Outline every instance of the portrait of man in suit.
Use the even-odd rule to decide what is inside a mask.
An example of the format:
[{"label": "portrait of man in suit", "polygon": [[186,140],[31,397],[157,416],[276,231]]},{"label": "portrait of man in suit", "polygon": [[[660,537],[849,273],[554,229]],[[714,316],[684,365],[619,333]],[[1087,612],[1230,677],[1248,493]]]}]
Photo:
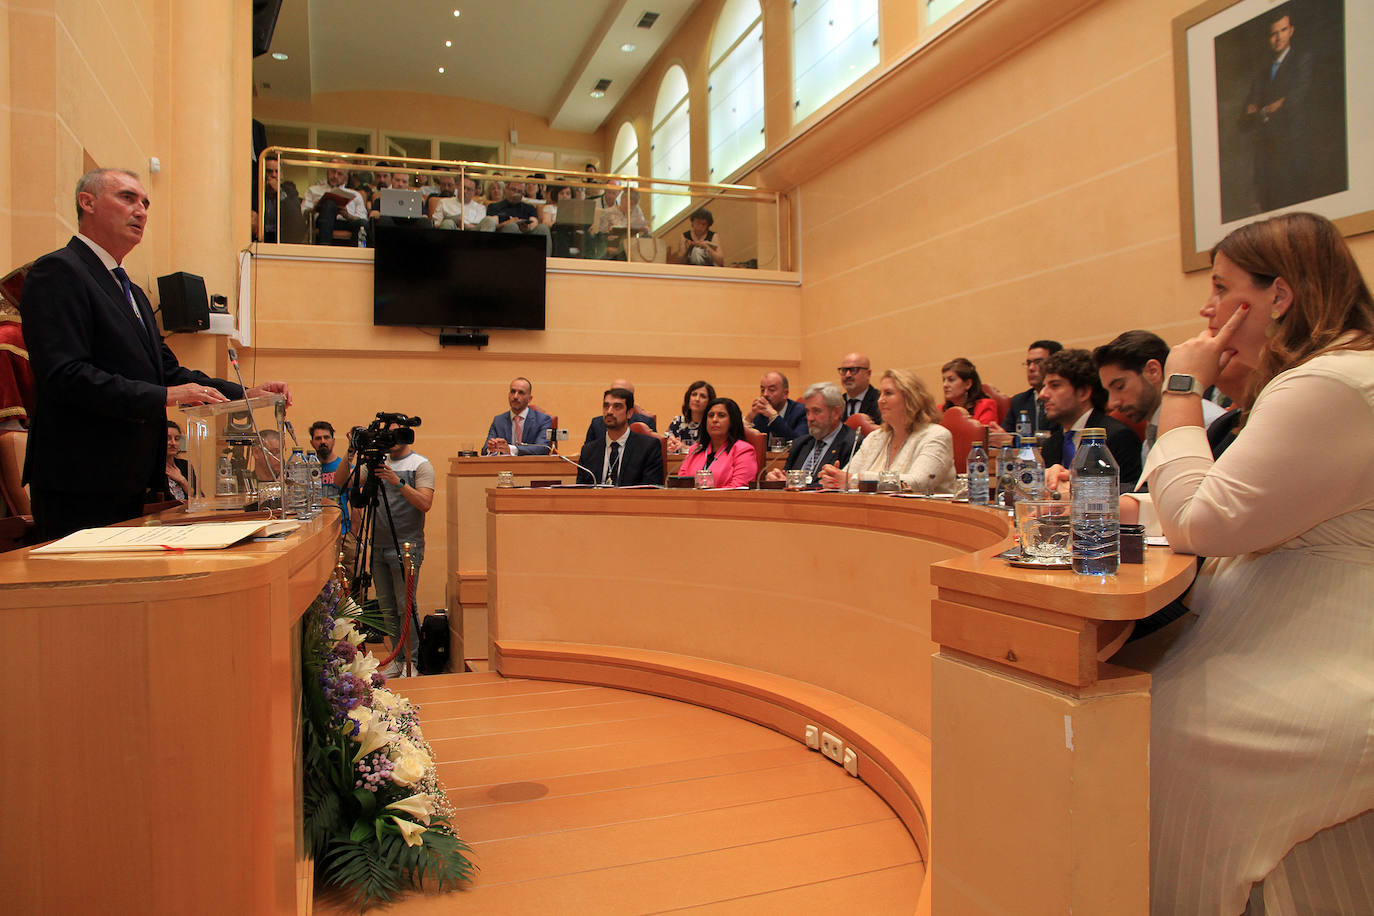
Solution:
[{"label": "portrait of man in suit", "polygon": [[584,484],[607,484],[617,487],[634,486],[648,484],[661,485],[665,482],[662,452],[658,439],[653,436],[635,432],[629,429],[634,409],[634,394],[629,389],[612,387],[604,392],[602,418],[605,432],[583,446],[579,459],[578,482]]},{"label": "portrait of man in suit", "polygon": [[487,436],[486,450],[488,454],[501,455],[548,455],[551,448],[546,441],[546,434],[552,424],[552,417],[530,406],[532,395],[532,384],[528,378],[518,377],[511,381],[508,393],[509,410],[493,417]]}]

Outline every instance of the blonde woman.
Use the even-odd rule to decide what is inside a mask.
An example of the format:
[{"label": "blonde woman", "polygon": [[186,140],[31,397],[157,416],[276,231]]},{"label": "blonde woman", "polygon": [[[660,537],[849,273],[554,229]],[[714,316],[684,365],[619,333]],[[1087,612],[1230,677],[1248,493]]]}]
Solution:
[{"label": "blonde woman", "polygon": [[865,438],[858,451],[843,470],[831,464],[821,469],[821,484],[826,489],[838,489],[848,486],[850,475],[866,472],[896,471],[905,486],[919,493],[953,493],[957,474],[953,462],[953,441],[951,433],[939,424],[935,401],[913,371],[904,369],[889,369],[883,375],[879,385],[878,405],[882,421],[881,427]]}]

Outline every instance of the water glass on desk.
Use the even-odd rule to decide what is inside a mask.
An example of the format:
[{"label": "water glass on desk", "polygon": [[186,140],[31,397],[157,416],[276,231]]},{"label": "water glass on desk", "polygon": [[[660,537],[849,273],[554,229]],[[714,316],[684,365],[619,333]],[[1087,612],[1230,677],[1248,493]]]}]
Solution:
[{"label": "water glass on desk", "polygon": [[803,469],[790,469],[785,471],[785,476],[786,480],[785,489],[795,491],[804,489],[807,483],[807,472]]},{"label": "water glass on desk", "polygon": [[1070,555],[1070,506],[1063,501],[1051,500],[1018,500],[1015,505],[1016,522],[1024,556],[1038,560],[1068,562]]},{"label": "water glass on desk", "polygon": [[497,482],[496,486],[499,488],[512,488],[515,486],[513,472],[504,470],[497,473]]},{"label": "water glass on desk", "polygon": [[695,473],[696,489],[712,489],[714,484],[712,472],[708,469],[703,468]]},{"label": "water glass on desk", "polygon": [[882,494],[894,494],[901,492],[901,483],[899,475],[896,471],[889,470],[879,471],[875,492]]}]

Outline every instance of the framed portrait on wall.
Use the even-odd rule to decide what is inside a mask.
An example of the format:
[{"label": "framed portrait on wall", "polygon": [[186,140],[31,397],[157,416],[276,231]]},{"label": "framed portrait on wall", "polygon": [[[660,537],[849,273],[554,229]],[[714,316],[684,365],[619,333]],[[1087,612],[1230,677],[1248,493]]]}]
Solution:
[{"label": "framed portrait on wall", "polygon": [[1346,236],[1374,230],[1374,53],[1374,4],[1364,0],[1211,0],[1174,19],[1173,30],[1179,166],[1182,264],[1185,271],[1208,268],[1210,248],[1235,227],[1262,217],[1303,209],[1331,218]]}]

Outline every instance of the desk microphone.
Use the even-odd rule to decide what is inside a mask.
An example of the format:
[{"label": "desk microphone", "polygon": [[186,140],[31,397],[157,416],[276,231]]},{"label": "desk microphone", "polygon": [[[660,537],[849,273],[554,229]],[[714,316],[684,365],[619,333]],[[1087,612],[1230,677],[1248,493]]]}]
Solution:
[{"label": "desk microphone", "polygon": [[594,483],[593,486],[597,488],[608,488],[612,486],[607,482],[596,482],[597,476],[592,470],[569,458],[561,454],[554,452],[553,456],[579,469],[588,473]]},{"label": "desk microphone", "polygon": [[[851,463],[859,445],[862,435],[859,428],[855,426],[853,439],[849,456],[846,461],[845,468]],[[850,481],[846,480],[845,490],[850,489]],[[857,477],[852,488],[857,489]]]}]

